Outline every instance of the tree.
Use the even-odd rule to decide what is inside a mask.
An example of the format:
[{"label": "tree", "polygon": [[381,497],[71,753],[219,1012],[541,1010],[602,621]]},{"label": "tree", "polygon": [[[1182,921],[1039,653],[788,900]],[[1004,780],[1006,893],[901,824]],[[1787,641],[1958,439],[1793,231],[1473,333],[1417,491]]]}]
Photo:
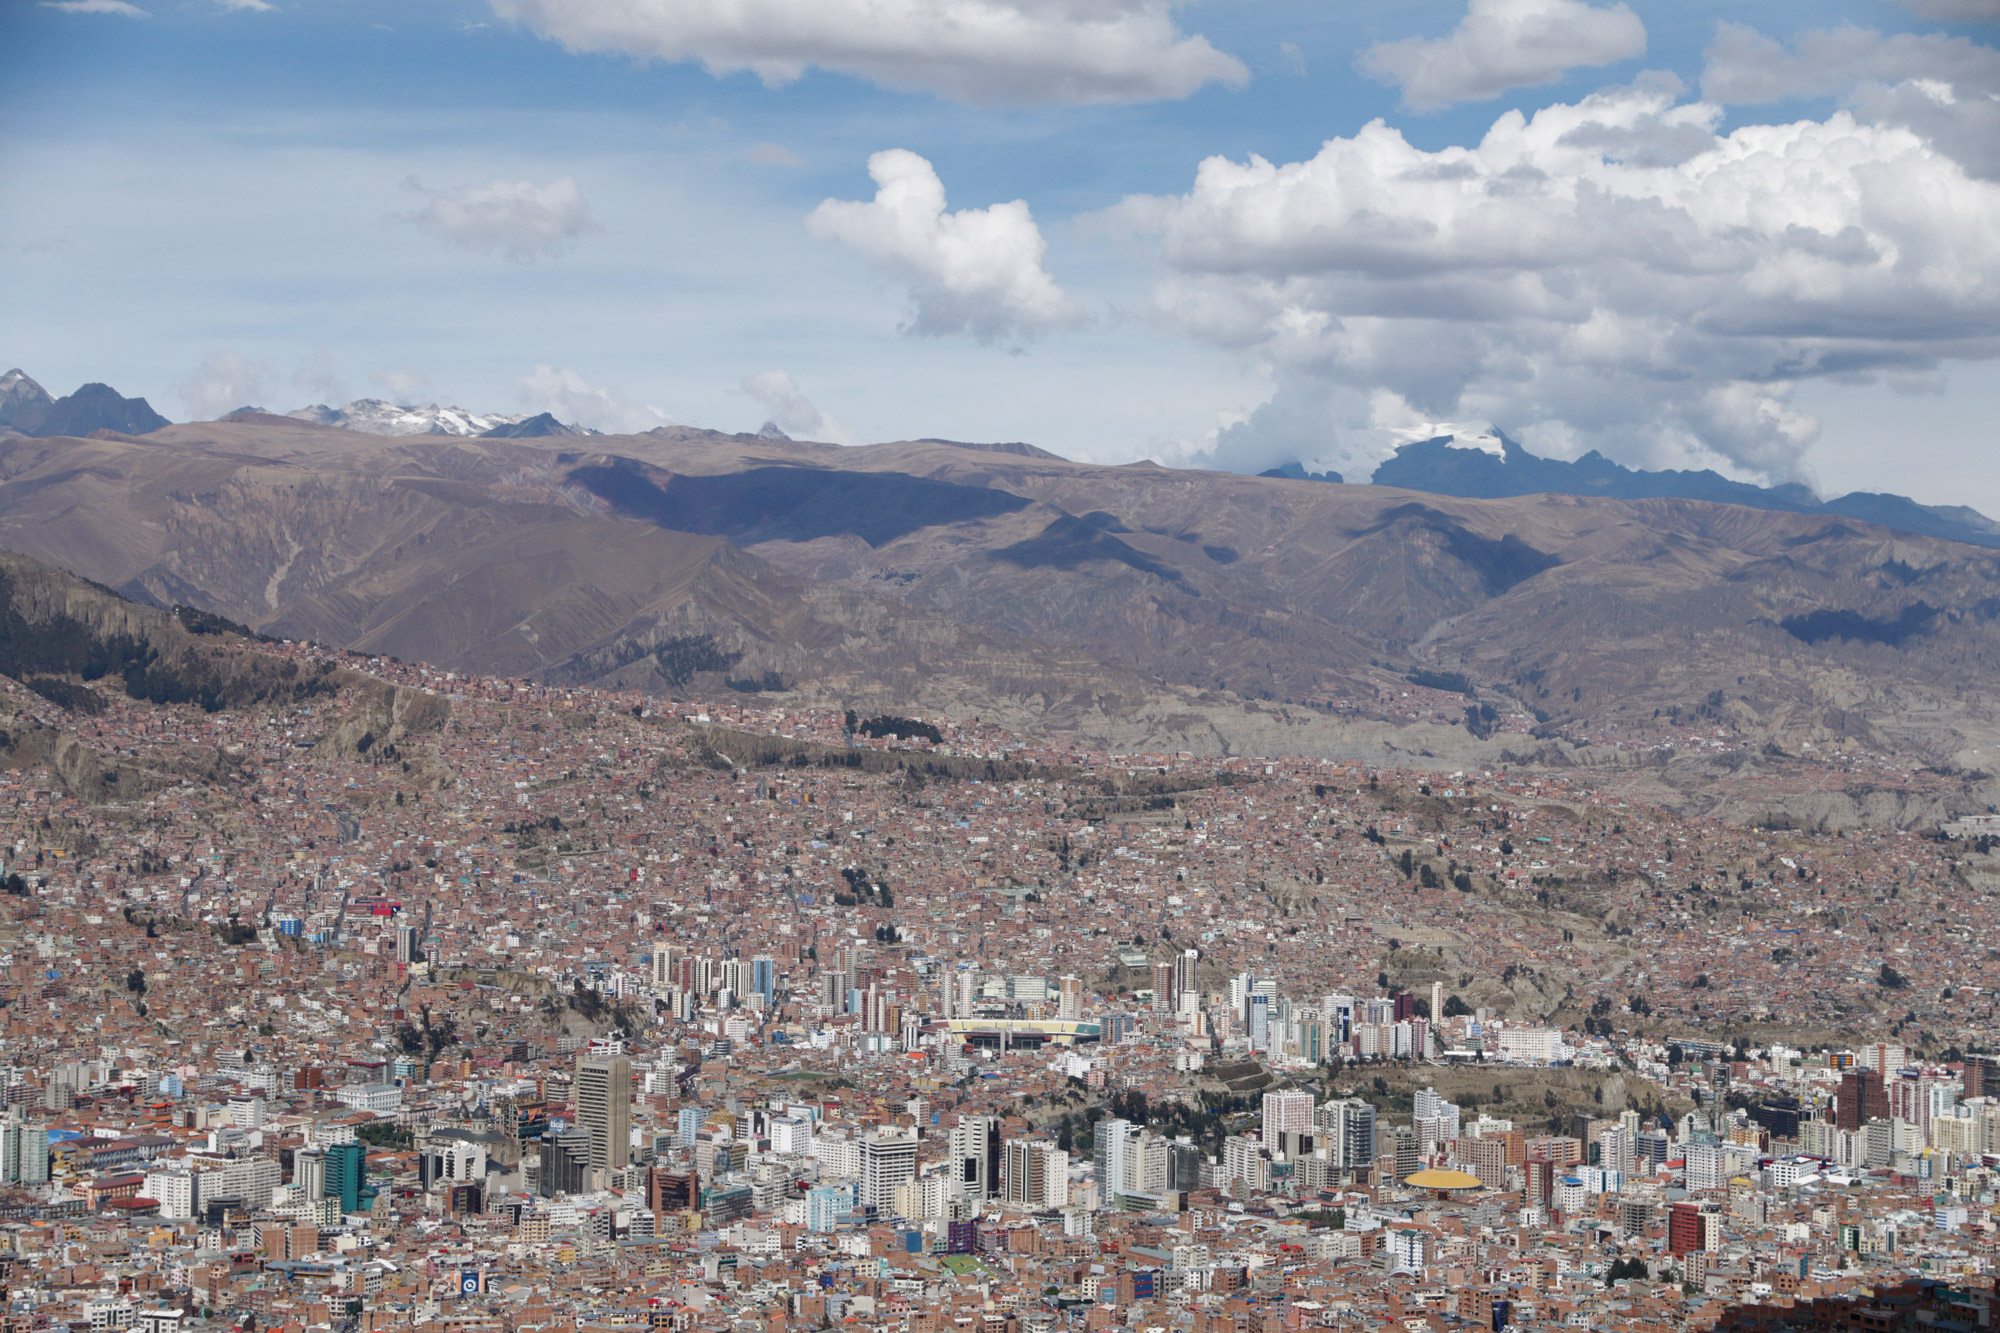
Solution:
[{"label": "tree", "polygon": [[1878,984],[1886,989],[1899,990],[1907,986],[1907,979],[1885,961],[1881,966],[1877,979]]},{"label": "tree", "polygon": [[125,985],[127,990],[137,996],[143,997],[147,989],[147,980],[143,970],[135,968],[126,978]]}]

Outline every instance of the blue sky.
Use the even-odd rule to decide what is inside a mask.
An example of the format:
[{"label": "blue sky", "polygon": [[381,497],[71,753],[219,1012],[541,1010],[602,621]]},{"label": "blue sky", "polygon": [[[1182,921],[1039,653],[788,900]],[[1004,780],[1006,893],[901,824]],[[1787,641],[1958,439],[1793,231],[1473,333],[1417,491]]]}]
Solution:
[{"label": "blue sky", "polygon": [[[1030,440],[1074,457],[1260,468],[1293,456],[1360,476],[1396,442],[1433,429],[1499,427],[1547,452],[1812,480],[1824,490],[1887,489],[1999,511],[2000,273],[1994,4],[1987,0],[1741,5],[1518,0],[1392,4],[1157,4],[1149,0],[933,0],[963,20],[1008,19],[1028,35],[1011,55],[950,48],[950,36],[841,30],[844,0],[748,0],[765,26],[745,35],[689,18],[722,0],[136,0],[0,1],[0,355],[60,393],[100,378],[182,420],[254,401],[277,410],[362,396],[557,413],[610,429],[673,421],[748,430],[774,415],[795,432],[859,442],[917,436]],[[1126,25],[1083,58],[1078,16]],[[768,79],[726,66],[762,60],[803,66]]]}]

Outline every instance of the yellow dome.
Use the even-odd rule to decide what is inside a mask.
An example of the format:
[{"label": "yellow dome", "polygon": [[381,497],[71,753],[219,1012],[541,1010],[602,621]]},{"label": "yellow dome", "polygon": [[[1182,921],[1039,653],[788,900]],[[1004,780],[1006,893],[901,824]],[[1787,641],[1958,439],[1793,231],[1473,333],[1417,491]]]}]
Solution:
[{"label": "yellow dome", "polygon": [[1461,1171],[1446,1169],[1427,1169],[1415,1173],[1404,1179],[1403,1184],[1420,1189],[1449,1190],[1473,1189],[1482,1187],[1483,1183],[1478,1177]]}]

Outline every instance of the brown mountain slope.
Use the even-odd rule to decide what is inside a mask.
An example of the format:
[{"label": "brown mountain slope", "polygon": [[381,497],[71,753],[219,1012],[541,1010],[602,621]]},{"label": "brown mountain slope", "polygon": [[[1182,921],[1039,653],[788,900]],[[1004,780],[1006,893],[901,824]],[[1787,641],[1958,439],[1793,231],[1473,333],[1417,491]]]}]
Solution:
[{"label": "brown mountain slope", "polygon": [[[950,707],[1076,727],[1103,744],[1407,757],[1485,766],[1533,752],[1545,761],[1687,767],[1703,751],[1843,745],[1975,767],[2000,739],[1988,692],[2000,651],[2000,554],[1835,519],[1672,500],[1618,501],[1542,495],[1491,501],[1133,465],[1114,468],[930,440],[848,448],[674,428],[639,436],[511,440],[364,436],[273,417],[249,416],[124,438],[0,440],[0,541],[153,601],[196,603],[256,627],[471,669],[666,688],[778,677],[798,697]],[[1407,727],[1409,673],[1464,673],[1495,712],[1493,739],[1442,726]],[[1671,749],[1580,749],[1571,741],[1645,738],[1672,725]],[[1460,705],[1433,693],[1418,700],[1449,714]]]}]

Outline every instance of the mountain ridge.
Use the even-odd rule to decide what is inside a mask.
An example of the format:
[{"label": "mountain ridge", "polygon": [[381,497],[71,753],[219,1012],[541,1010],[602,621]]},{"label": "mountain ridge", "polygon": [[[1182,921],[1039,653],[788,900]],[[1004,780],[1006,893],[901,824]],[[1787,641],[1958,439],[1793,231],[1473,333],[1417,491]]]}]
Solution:
[{"label": "mountain ridge", "polygon": [[1803,485],[1789,482],[1770,488],[1732,480],[1712,471],[1644,470],[1627,468],[1593,450],[1572,461],[1543,458],[1498,432],[1503,452],[1453,446],[1454,436],[1442,436],[1403,445],[1375,471],[1371,484],[1470,498],[1498,499],[1537,494],[1564,494],[1618,499],[1683,498],[1783,512],[1838,514],[1906,532],[2000,549],[2000,523],[1966,506],[1929,507],[1907,497],[1877,492],[1855,492],[1824,501]]}]

